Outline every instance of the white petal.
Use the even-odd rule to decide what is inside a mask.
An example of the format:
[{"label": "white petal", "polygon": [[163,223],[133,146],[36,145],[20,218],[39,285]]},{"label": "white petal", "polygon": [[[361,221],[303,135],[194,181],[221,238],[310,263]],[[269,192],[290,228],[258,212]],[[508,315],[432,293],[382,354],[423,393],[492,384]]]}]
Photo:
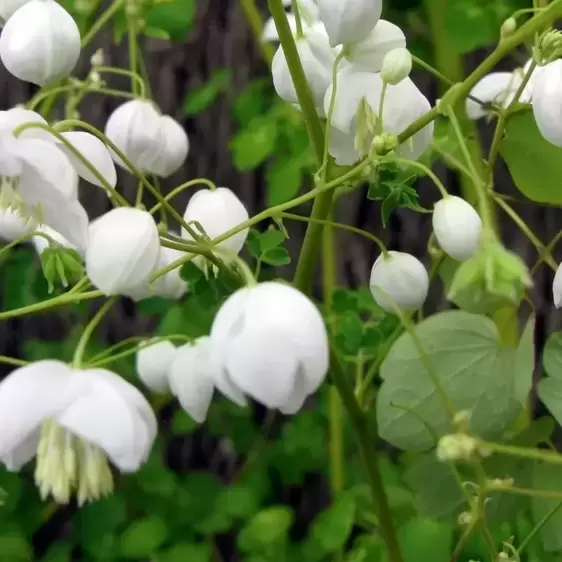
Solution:
[{"label": "white petal", "polygon": [[159,234],[153,218],[148,212],[139,209],[122,207],[114,209],[92,222],[90,226],[86,254],[86,271],[93,284],[107,295],[127,294],[145,285],[155,269],[158,262],[160,250]]},{"label": "white petal", "polygon": [[[510,72],[492,72],[481,79],[470,92],[471,96],[487,104],[494,102],[502,103],[502,96],[511,89],[517,89],[522,80],[518,76]],[[472,99],[467,98],[466,105],[466,111],[469,118],[474,119],[478,119],[487,115],[486,109]]]},{"label": "white petal", "polygon": [[178,348],[175,358],[170,370],[170,387],[184,409],[196,422],[201,423],[206,419],[208,409],[211,403],[214,389],[214,378],[211,372],[210,356],[211,348],[210,339],[206,337],[197,339],[193,344],[187,344]]},{"label": "white petal", "polygon": [[0,209],[0,238],[9,241],[14,241],[21,238],[34,230],[33,226],[31,223],[14,212],[10,210]]},{"label": "white petal", "polygon": [[[20,107],[15,107],[5,111],[0,111],[0,132],[8,132],[12,133],[15,129],[21,125],[29,123],[40,123],[44,125],[48,125],[47,121],[37,112]],[[52,142],[53,138],[50,132],[40,128],[32,127],[21,132],[17,138],[21,139],[30,138],[38,138]]]},{"label": "white petal", "polygon": [[279,407],[280,412],[286,415],[294,415],[301,409],[308,396],[307,379],[301,366],[297,371],[295,382],[291,396],[288,399],[283,405]]},{"label": "white petal", "polygon": [[[95,136],[86,132],[72,132],[61,133],[72,145],[78,151],[94,166],[99,173],[111,187],[115,187],[117,180],[116,170],[110,154],[105,144]],[[78,175],[90,183],[97,185],[103,188],[103,184],[63,143],[59,143],[58,145],[68,158]]]},{"label": "white petal", "polygon": [[342,166],[351,166],[360,160],[361,156],[355,147],[355,129],[350,133],[344,133],[334,127],[332,127],[330,131],[329,144],[329,154],[335,159],[335,163]]},{"label": "white petal", "polygon": [[380,20],[369,35],[364,40],[354,44],[349,48],[348,60],[368,71],[377,72],[381,70],[384,58],[387,53],[397,48],[406,48],[406,38],[402,30],[394,24],[385,20]]},{"label": "white petal", "polygon": [[286,404],[293,395],[299,364],[295,346],[283,330],[268,329],[267,331],[256,326],[245,327],[241,334],[233,338],[230,343],[225,365],[232,380],[243,392],[269,408],[279,408]]},{"label": "white petal", "polygon": [[0,36],[0,57],[8,71],[19,79],[42,86],[50,84],[68,76],[74,68],[80,53],[80,36],[78,28],[72,16],[54,0],[32,0],[20,8],[9,18]]},{"label": "white petal", "polygon": [[330,42],[332,46],[343,44],[355,43],[366,38],[376,25],[380,18],[382,10],[382,0],[317,0],[320,18],[324,24],[330,38]]},{"label": "white petal", "polygon": [[557,146],[562,147],[562,113],[560,110],[560,102],[562,95],[562,60],[559,59],[545,66],[540,74],[534,82],[532,104],[533,112],[537,126],[543,137],[548,141]]},{"label": "white petal", "polygon": [[18,471],[36,455],[37,450],[40,439],[40,429],[37,429],[29,434],[24,440],[9,453],[0,458],[0,462],[5,465],[6,469],[9,471]]},{"label": "white petal", "polygon": [[42,422],[57,415],[80,397],[88,388],[87,381],[78,373],[73,372],[67,365],[58,361],[46,360],[33,363],[27,366],[16,369],[0,382],[0,426],[2,430],[0,437],[0,458],[4,459],[15,451],[29,437],[35,432]]},{"label": "white petal", "polygon": [[560,264],[556,272],[553,282],[553,300],[554,304],[557,309],[562,306],[562,264]]},{"label": "white petal", "polygon": [[[275,42],[279,41],[279,38],[276,26],[273,18],[268,18],[264,25],[262,36],[262,41],[267,42]],[[292,33],[296,35],[297,29],[296,18],[293,13],[288,13],[287,17]]]},{"label": "white petal", "polygon": [[[164,298],[175,299],[180,299],[188,290],[187,282],[182,279],[180,273],[181,267],[177,268],[157,279],[152,285],[156,295]],[[159,262],[156,270],[161,269],[170,265],[186,254],[182,251],[165,247],[161,247]]]},{"label": "white petal", "polygon": [[30,0],[2,0],[0,3],[0,18],[6,22],[18,9]]},{"label": "white petal", "polygon": [[177,171],[184,163],[187,157],[189,149],[189,141],[186,132],[180,124],[169,116],[164,115],[160,117],[160,140],[158,152],[158,157],[151,166],[150,171],[156,175],[164,177],[168,177]]},{"label": "white petal", "polygon": [[18,147],[18,142],[11,134],[9,135],[4,132],[0,132],[0,176],[9,177],[16,177],[20,175],[22,170],[22,166],[18,156],[17,145]]},{"label": "white petal", "polygon": [[164,340],[157,341],[153,343],[147,342],[139,349],[136,355],[136,370],[139,377],[148,388],[156,392],[165,392],[169,389],[168,376],[168,372],[175,358],[176,348],[172,342]]},{"label": "white petal", "polygon": [[[46,234],[52,238],[55,242],[59,243],[62,247],[71,249],[78,250],[78,249],[59,233],[50,227],[45,225],[43,225],[36,230],[42,232]],[[36,251],[40,256],[49,246],[49,241],[45,237],[41,236],[34,236],[32,239],[33,247],[34,245]]]}]

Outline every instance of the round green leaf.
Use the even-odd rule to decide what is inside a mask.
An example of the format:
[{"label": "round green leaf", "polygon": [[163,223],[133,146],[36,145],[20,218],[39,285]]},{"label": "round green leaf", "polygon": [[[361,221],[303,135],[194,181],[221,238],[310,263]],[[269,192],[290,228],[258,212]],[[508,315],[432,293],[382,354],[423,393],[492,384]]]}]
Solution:
[{"label": "round green leaf", "polygon": [[120,551],[123,558],[138,558],[148,556],[152,554],[165,542],[168,537],[168,531],[165,523],[159,518],[153,517],[133,522],[122,534],[121,537]]},{"label": "round green leaf", "polygon": [[[456,411],[467,410],[471,412],[470,428],[479,436],[492,439],[501,436],[515,419],[520,408],[515,396],[514,386],[516,350],[500,346],[497,329],[493,322],[487,317],[456,310],[440,313],[425,320],[415,328],[428,360]],[[395,343],[381,367],[382,386],[377,398],[377,418],[381,437],[401,449],[419,451],[427,450],[435,444],[428,425],[440,436],[452,430],[443,402],[411,336],[406,332]]]},{"label": "round green leaf", "polygon": [[554,332],[549,338],[545,346],[543,354],[543,365],[546,372],[551,377],[562,380],[562,332]]},{"label": "round green leaf", "polygon": [[262,510],[252,518],[242,530],[238,536],[238,546],[242,552],[253,552],[268,548],[273,544],[283,541],[286,537],[293,520],[293,515],[290,508],[283,506],[276,506]]}]

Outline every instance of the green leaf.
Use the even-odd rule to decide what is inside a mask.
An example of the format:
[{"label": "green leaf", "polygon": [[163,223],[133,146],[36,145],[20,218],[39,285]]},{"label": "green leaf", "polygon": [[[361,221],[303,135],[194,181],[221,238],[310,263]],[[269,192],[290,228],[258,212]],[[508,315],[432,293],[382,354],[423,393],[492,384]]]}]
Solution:
[{"label": "green leaf", "polygon": [[[516,350],[501,345],[497,328],[489,318],[460,311],[447,311],[435,315],[425,320],[415,328],[429,364],[456,411],[467,410],[471,412],[470,428],[479,437],[494,439],[500,437],[515,419],[520,409],[514,393]],[[394,445],[405,450],[424,451],[436,444],[425,424],[429,424],[439,436],[452,431],[441,397],[410,335],[406,332],[394,344],[381,367],[382,386],[377,397],[377,416],[380,436]]]},{"label": "green leaf", "polygon": [[526,405],[533,382],[532,378],[535,365],[535,352],[534,337],[536,320],[534,316],[531,316],[526,325],[520,340],[515,361],[515,395],[523,407]]},{"label": "green leaf", "polygon": [[[562,491],[562,481],[560,477],[560,467],[546,463],[538,462],[534,464],[532,472],[532,481],[531,485],[533,489],[542,490],[555,491],[559,493]],[[548,552],[558,552],[562,551],[562,535],[560,532],[562,525],[562,508],[555,513],[541,529],[538,535],[542,542],[544,550]],[[561,502],[559,499],[532,498],[531,502],[532,514],[535,525]]]},{"label": "green leaf", "polygon": [[401,195],[400,191],[397,189],[391,192],[384,200],[381,206],[381,217],[384,229],[386,227],[389,219],[393,211],[399,204]]},{"label": "green leaf", "polygon": [[321,512],[314,522],[311,531],[311,539],[315,541],[325,553],[331,553],[343,548],[349,537],[354,524],[356,505],[354,499],[351,495],[347,494],[340,497],[333,505]]},{"label": "green leaf", "polygon": [[275,150],[275,143],[277,135],[277,121],[269,116],[264,116],[255,119],[244,129],[236,134],[230,141],[230,146],[233,156],[233,162],[238,171],[243,171],[252,170],[264,162]]},{"label": "green leaf", "polygon": [[242,485],[233,485],[222,490],[217,499],[217,509],[222,510],[231,517],[237,519],[246,519],[254,515],[259,509],[259,497],[253,487]]},{"label": "green leaf", "polygon": [[285,506],[273,506],[259,512],[246,524],[237,537],[238,548],[243,552],[247,553],[271,549],[272,546],[282,543],[286,540],[288,533],[293,521],[293,514],[290,508]]},{"label": "green leaf", "polygon": [[379,562],[385,549],[384,543],[380,535],[369,534],[371,535],[362,535],[356,539],[353,548],[349,553],[345,560],[347,562]]},{"label": "green leaf", "polygon": [[177,41],[181,41],[185,40],[195,18],[197,6],[196,0],[174,0],[155,3],[148,12],[146,19],[146,24],[147,28],[158,29],[164,31],[170,39]]},{"label": "green leaf", "polygon": [[201,112],[211,105],[215,101],[219,95],[227,89],[231,80],[232,74],[229,69],[219,69],[214,72],[208,81],[199,88],[191,91],[187,95],[180,111],[183,116],[190,116],[195,115]]},{"label": "green leaf", "polygon": [[446,3],[445,16],[445,30],[453,47],[460,53],[466,53],[499,40],[499,28],[494,11],[490,7],[488,0],[455,0]]},{"label": "green leaf", "polygon": [[[414,518],[407,522],[404,526],[399,529],[398,536],[399,541],[402,551],[404,562],[419,562],[423,561],[440,562],[448,562],[452,552],[453,526],[449,523],[440,523],[424,518]],[[388,561],[388,554],[383,555],[383,561]]]},{"label": "green leaf", "polygon": [[549,376],[562,381],[562,332],[554,332],[547,341],[543,353],[543,358],[542,358],[544,369]]},{"label": "green leaf", "polygon": [[238,121],[241,126],[246,127],[254,119],[266,112],[271,107],[274,98],[272,89],[270,83],[270,78],[263,78],[251,82],[241,94],[234,100],[233,109],[234,118]]},{"label": "green leaf", "polygon": [[273,266],[280,266],[289,264],[291,260],[289,253],[285,248],[282,247],[273,248],[268,250],[261,255],[261,259],[263,262]]},{"label": "green leaf", "polygon": [[121,535],[120,540],[120,548],[121,556],[128,559],[133,558],[145,557],[153,555],[161,545],[165,542],[168,537],[168,530],[166,524],[162,519],[155,517],[151,517],[133,522]]},{"label": "green leaf", "polygon": [[283,232],[274,228],[270,228],[262,233],[259,238],[259,242],[261,251],[263,253],[276,248],[282,245],[285,240],[285,236]]},{"label": "green leaf", "polygon": [[172,420],[171,429],[174,434],[181,434],[183,435],[192,433],[198,426],[197,422],[196,422],[180,407],[174,414]]},{"label": "green leaf", "polygon": [[7,562],[30,562],[34,560],[32,547],[23,533],[15,530],[7,529],[0,533],[0,560]]},{"label": "green leaf", "polygon": [[562,177],[562,149],[553,145],[544,139],[538,129],[531,111],[525,111],[514,115],[510,118],[506,128],[506,134],[500,146],[501,153],[507,165],[516,186],[525,196],[536,202],[557,205],[562,204],[562,191],[559,186],[560,177]]},{"label": "green leaf", "polygon": [[153,557],[154,562],[211,562],[212,558],[212,550],[211,546],[207,544],[185,543],[180,543],[160,552]]},{"label": "green leaf", "polygon": [[302,181],[302,173],[303,165],[302,158],[294,157],[288,157],[290,158],[280,159],[268,166],[266,177],[267,183],[266,204],[269,208],[286,202],[294,198],[298,195]]}]

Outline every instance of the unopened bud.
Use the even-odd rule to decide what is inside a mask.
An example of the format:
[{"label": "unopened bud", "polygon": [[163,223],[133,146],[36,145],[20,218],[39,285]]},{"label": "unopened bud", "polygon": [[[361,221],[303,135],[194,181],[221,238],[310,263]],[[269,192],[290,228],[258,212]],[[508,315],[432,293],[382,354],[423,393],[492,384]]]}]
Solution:
[{"label": "unopened bud", "polygon": [[458,434],[452,434],[443,436],[438,443],[437,452],[438,459],[443,462],[458,461],[468,461],[473,460],[478,451],[478,442],[475,438],[465,434],[460,433]]},{"label": "unopened bud", "polygon": [[464,410],[459,412],[455,415],[453,420],[453,424],[457,431],[462,432],[467,431],[471,415],[470,411]]},{"label": "unopened bud", "polygon": [[104,64],[104,56],[103,49],[100,48],[93,54],[90,60],[90,63],[92,67],[96,67],[103,66]]},{"label": "unopened bud", "polygon": [[397,48],[388,52],[384,57],[380,74],[383,81],[389,84],[394,85],[398,84],[408,76],[412,69],[412,57],[409,51],[405,48]]},{"label": "unopened bud", "polygon": [[517,29],[517,23],[515,18],[511,17],[506,19],[502,25],[500,31],[500,36],[502,40],[507,38],[514,34]]},{"label": "unopened bud", "polygon": [[457,519],[458,524],[461,526],[468,526],[472,524],[474,520],[474,519],[473,515],[469,512],[465,511],[465,512],[460,513]]}]

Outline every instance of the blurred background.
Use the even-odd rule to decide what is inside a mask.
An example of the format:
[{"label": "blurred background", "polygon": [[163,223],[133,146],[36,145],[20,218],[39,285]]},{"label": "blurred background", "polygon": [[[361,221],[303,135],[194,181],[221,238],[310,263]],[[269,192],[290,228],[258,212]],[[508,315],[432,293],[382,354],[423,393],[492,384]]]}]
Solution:
[{"label": "blurred background", "polygon": [[[353,501],[331,502],[334,490],[329,468],[330,440],[328,429],[329,390],[324,390],[301,414],[286,420],[255,407],[245,410],[216,398],[206,424],[198,426],[172,402],[160,401],[161,435],[151,459],[138,475],[120,477],[115,495],[77,511],[73,505],[63,508],[41,503],[32,484],[32,471],[19,476],[0,471],[0,486],[8,493],[0,510],[0,561],[141,560],[160,562],[330,560],[346,545],[346,560],[369,562],[380,558],[380,545],[368,533],[374,516],[366,498],[361,468],[347,424],[343,426],[345,458],[345,490],[353,490]],[[245,0],[171,0],[148,9],[147,36],[141,43],[153,97],[164,112],[178,118],[188,133],[191,146],[186,167],[162,183],[163,193],[188,180],[202,176],[235,191],[253,213],[290,199],[310,188],[313,164],[300,116],[275,96],[259,39],[248,22]],[[514,10],[532,6],[529,0],[390,0],[382,16],[403,27],[411,51],[456,82],[473,69],[497,43],[500,25]],[[180,305],[152,299],[136,305],[125,299],[107,316],[90,347],[90,354],[132,336],[163,335],[180,332],[196,336],[206,333],[213,315],[188,299]],[[0,322],[0,354],[34,360],[46,357],[67,359],[96,304]],[[380,201],[369,200],[364,186],[338,200],[337,221],[364,229],[380,237],[391,249],[407,251],[424,260],[432,215],[397,208],[383,229]],[[2,259],[0,291],[1,310],[23,306],[49,297],[38,257],[30,246],[21,246]],[[379,249],[367,240],[338,230],[337,277],[343,294],[362,299],[372,265]],[[519,198],[514,207],[545,244],[560,231],[560,209],[528,205],[514,189],[507,169],[499,162],[496,172],[496,190]],[[117,17],[84,52],[76,76],[88,74],[90,55],[102,47],[106,66],[128,67],[122,15]],[[552,274],[544,267],[535,279],[533,298],[538,314],[536,341],[539,351],[546,335],[559,323],[551,303]],[[415,485],[405,481],[390,456],[382,467],[395,509],[419,510]],[[82,119],[103,130],[107,117],[120,102],[90,93],[78,108]],[[13,78],[0,66],[0,110],[28,101],[33,87]],[[499,208],[498,217],[506,245],[532,264],[537,258],[535,249]],[[443,544],[407,560],[446,560],[453,526],[432,521],[423,532],[443,537]],[[85,27],[97,18],[107,4],[94,0],[61,1]],[[82,185],[81,197],[92,219],[110,209],[107,197],[91,185]],[[290,236],[287,245],[293,261],[275,272],[290,278],[304,231],[302,223],[286,223]],[[433,105],[444,86],[418,67],[411,76]],[[479,139],[485,151],[494,128],[484,120],[466,128],[468,136]],[[422,178],[416,184],[422,206],[431,209],[438,192]],[[437,162],[435,167],[450,193],[461,192],[457,175]],[[436,282],[426,310],[446,308],[441,284]],[[122,173],[119,188],[127,199],[134,200],[136,181]],[[134,358],[116,362],[114,370],[134,381]],[[525,63],[529,55],[523,50],[502,63],[502,69],[512,69]],[[183,192],[174,202],[181,213],[191,193]],[[128,80],[109,77],[111,87],[128,89]],[[264,21],[267,16],[267,4],[262,0],[256,2]],[[54,107],[52,118],[63,118],[64,104]],[[320,296],[320,274],[315,289]]]}]

